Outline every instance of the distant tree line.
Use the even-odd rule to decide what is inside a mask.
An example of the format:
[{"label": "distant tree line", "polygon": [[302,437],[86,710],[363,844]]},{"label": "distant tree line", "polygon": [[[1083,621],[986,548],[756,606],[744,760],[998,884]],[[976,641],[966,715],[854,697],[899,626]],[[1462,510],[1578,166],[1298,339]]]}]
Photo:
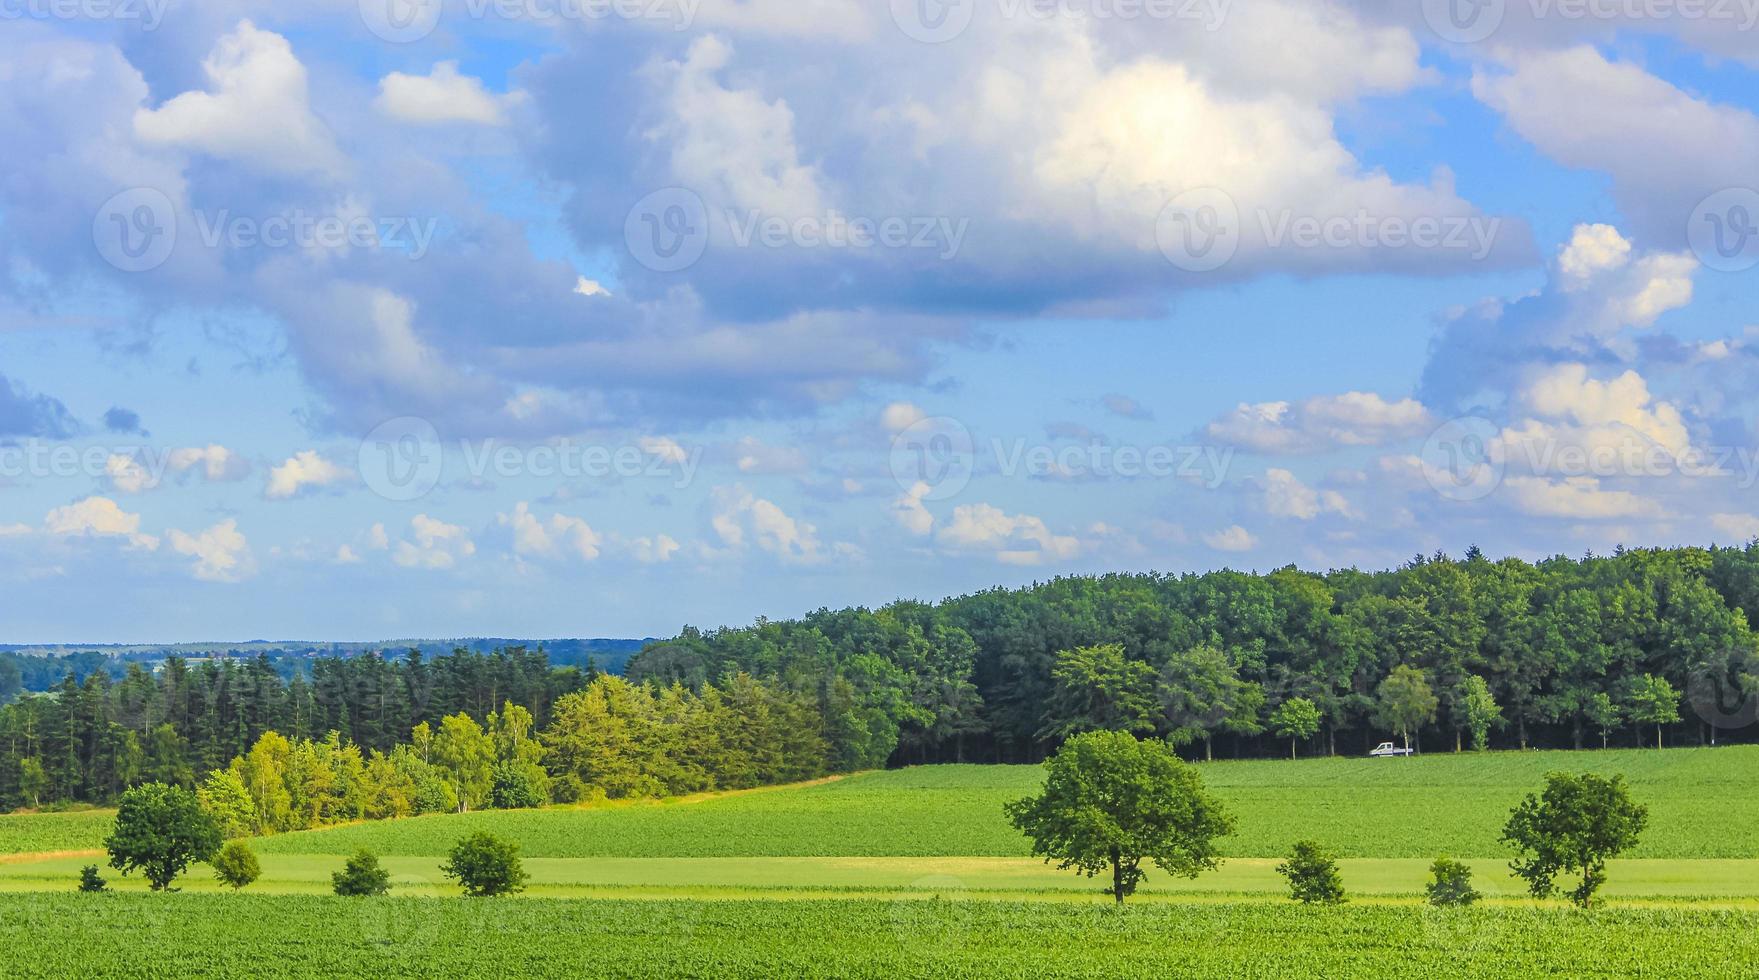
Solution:
[{"label": "distant tree line", "polygon": [[1268,573],[1140,574],[1061,578],[1016,590],[992,590],[939,603],[899,602],[880,609],[819,610],[802,618],[706,632],[689,628],[673,639],[649,645],[626,669],[631,680],[694,686],[737,669],[818,696],[834,755],[858,743],[860,756],[895,742],[892,763],[943,761],[1036,761],[1074,733],[1106,729],[1161,735],[1202,754],[1218,739],[1239,754],[1265,754],[1292,740],[1320,751],[1356,751],[1395,735],[1458,749],[1471,739],[1520,747],[1654,744],[1667,733],[1696,742],[1751,737],[1759,689],[1759,657],[1747,611],[1759,611],[1758,543],[1744,548],[1621,550],[1610,556],[1492,561],[1474,548],[1462,558],[1420,555],[1396,570],[1313,573],[1290,567]]},{"label": "distant tree line", "polygon": [[[230,774],[256,802],[256,831],[407,812],[736,788],[899,764],[942,761],[1036,761],[1075,734],[1106,729],[1162,737],[1191,754],[1332,751],[1393,737],[1448,745],[1575,746],[1750,738],[1759,691],[1759,648],[1745,610],[1759,609],[1759,543],[1745,548],[1638,550],[1537,562],[1423,555],[1395,570],[1074,577],[927,604],[907,601],[706,632],[691,628],[642,649],[621,678],[552,664],[541,650],[321,658],[285,679],[268,659],[130,664],[119,680],[100,670],[0,706],[0,807],[107,801],[143,781],[204,788],[212,773]],[[289,799],[286,817],[277,802],[276,779]]]},{"label": "distant tree line", "polygon": [[[265,662],[209,662],[192,669],[173,658],[156,675],[137,668],[114,684],[103,671],[0,708],[0,806],[11,808],[115,800],[132,787],[155,783],[194,791],[227,838],[305,829],[340,822],[497,807],[518,808],[605,798],[657,797],[803,780],[825,775],[836,765],[817,701],[737,672],[697,687],[636,685],[616,676],[548,666],[544,653],[517,648],[488,654],[461,652],[429,662],[416,653],[395,662],[375,656],[317,661],[310,683],[301,675],[282,683]],[[884,764],[883,754],[858,759],[863,767]]]}]

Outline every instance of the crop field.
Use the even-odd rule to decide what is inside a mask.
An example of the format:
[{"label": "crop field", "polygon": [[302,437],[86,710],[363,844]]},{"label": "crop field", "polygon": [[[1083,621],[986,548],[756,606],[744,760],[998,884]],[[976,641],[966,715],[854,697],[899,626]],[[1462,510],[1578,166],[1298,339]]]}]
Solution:
[{"label": "crop field", "polygon": [[1607,910],[1584,914],[1557,909],[1503,908],[1439,911],[1413,906],[1367,905],[1318,910],[1262,903],[1126,907],[960,901],[637,901],[354,899],[179,894],[164,896],[0,896],[0,974],[10,977],[248,975],[257,977],[574,976],[1061,976],[1232,975],[1305,977],[1374,974],[1414,976],[1702,976],[1726,974],[1733,964],[1759,962],[1759,913],[1687,908]]},{"label": "crop field", "polygon": [[[104,869],[112,894],[75,894],[79,866],[96,863],[110,811],[0,816],[0,977],[246,975],[263,977],[488,975],[669,976],[1118,976],[1123,975],[1706,976],[1759,958],[1759,787],[1759,747],[1694,750],[1427,756],[1408,760],[1326,759],[1207,763],[1202,774],[1240,819],[1223,868],[1187,882],[1153,871],[1127,907],[1113,909],[1099,882],[1044,865],[1003,817],[1000,806],[1037,788],[1039,767],[943,766],[864,774],[828,782],[676,801],[431,816],[257,839],[263,876],[240,894],[226,893],[205,865],[191,867],[174,894],[147,894],[145,881]],[[1652,817],[1641,848],[1612,865],[1601,908],[1587,914],[1528,899],[1495,838],[1509,808],[1554,768],[1624,774]],[[438,866],[454,840],[479,828],[519,841],[531,879],[526,894],[507,900],[463,899]],[[1276,857],[1301,835],[1336,847],[1350,904],[1317,910],[1288,903]],[[1431,858],[1443,852],[1467,858],[1487,899],[1474,909],[1432,910],[1420,898]],[[382,854],[393,885],[386,899],[339,899],[329,895],[330,875],[359,847]]]},{"label": "crop field", "polygon": [[[1085,902],[1100,901],[1103,884],[1028,858],[794,857],[747,857],[739,858],[528,858],[529,895],[574,898],[667,898],[954,897]],[[1723,907],[1759,908],[1759,860],[1614,860],[1603,896],[1612,901],[1650,903],[1687,900],[1712,901]],[[1288,885],[1274,870],[1279,858],[1233,859],[1193,880],[1172,878],[1152,869],[1134,903],[1251,896],[1282,898]],[[1348,893],[1359,898],[1417,900],[1429,876],[1429,860],[1372,858],[1339,862]],[[248,888],[251,894],[330,895],[330,875],[342,867],[345,855],[263,855],[262,877]],[[102,858],[70,857],[0,863],[0,893],[65,891],[77,880],[82,865],[103,863]],[[392,875],[392,894],[400,896],[455,897],[459,890],[440,871],[441,857],[392,857],[382,861]],[[1525,901],[1526,886],[1512,876],[1504,859],[1474,859],[1475,884],[1491,901]],[[200,864],[177,884],[185,892],[217,892],[224,889]],[[105,869],[111,890],[144,891],[148,885],[138,875],[125,878]]]},{"label": "crop field", "polygon": [[37,813],[0,815],[0,855],[82,850],[100,848],[114,821],[115,811],[95,809],[60,813]]},{"label": "crop field", "polygon": [[[1238,831],[1221,842],[1224,854],[1237,857],[1277,857],[1301,836],[1319,839],[1347,858],[1504,857],[1498,834],[1511,808],[1553,769],[1625,775],[1637,799],[1650,808],[1650,828],[1631,858],[1759,859],[1759,745],[1701,750],[1439,754],[1409,759],[1324,759],[1218,762],[1200,767],[1207,783],[1237,815]],[[1002,804],[1034,791],[1043,776],[1036,766],[938,766],[860,775],[833,782],[700,801],[432,816],[280,836],[258,842],[263,854],[345,854],[363,846],[385,855],[437,855],[462,834],[482,828],[517,839],[529,857],[737,857],[1026,856],[1029,844],[1003,817]]]}]

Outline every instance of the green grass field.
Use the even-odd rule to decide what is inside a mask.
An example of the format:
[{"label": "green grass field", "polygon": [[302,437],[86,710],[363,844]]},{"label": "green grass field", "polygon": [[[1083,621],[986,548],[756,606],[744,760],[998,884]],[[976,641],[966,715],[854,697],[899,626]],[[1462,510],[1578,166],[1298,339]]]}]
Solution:
[{"label": "green grass field", "polygon": [[[74,895],[79,866],[97,863],[110,812],[0,816],[0,976],[247,974],[260,977],[489,975],[668,976],[1069,976],[1169,975],[1334,976],[1701,976],[1759,959],[1759,785],[1759,747],[1701,750],[1445,755],[1406,760],[1329,759],[1212,763],[1201,771],[1240,820],[1223,868],[1188,882],[1153,872],[1127,908],[1111,909],[1099,883],[1035,861],[1000,807],[1039,785],[1039,767],[946,766],[864,774],[837,781],[678,801],[432,816],[256,839],[263,876],[242,894],[225,894],[206,866],[192,867],[175,895],[145,895],[145,882],[104,870],[116,895]],[[1587,914],[1528,899],[1495,838],[1509,808],[1553,769],[1625,774],[1652,821],[1639,850],[1612,865],[1603,908]],[[465,900],[439,870],[441,856],[458,837],[478,828],[520,841],[532,883],[518,900]],[[1292,840],[1310,835],[1338,849],[1351,904],[1328,910],[1293,906],[1273,865]],[[1471,910],[1433,911],[1420,898],[1430,859],[1442,852],[1469,859],[1487,902]],[[329,876],[359,847],[380,853],[394,878],[391,898],[346,900],[329,897]]]},{"label": "green grass field", "polygon": [[8,977],[233,975],[258,977],[613,976],[943,977],[972,975],[1054,977],[1181,976],[1611,976],[1686,977],[1728,975],[1759,959],[1759,913],[1689,908],[1608,910],[1585,914],[1558,909],[1503,908],[1439,911],[1414,906],[1360,905],[1318,910],[1264,902],[1114,908],[1046,903],[930,901],[632,901],[355,899],[179,894],[164,896],[0,896],[0,974]]},{"label": "green grass field", "polygon": [[99,848],[110,831],[115,811],[97,809],[56,813],[41,813],[0,815],[0,855],[35,853]]},{"label": "green grass field", "polygon": [[[1325,759],[1210,763],[1201,768],[1207,782],[1239,818],[1237,833],[1223,842],[1223,853],[1238,857],[1277,857],[1301,836],[1321,840],[1343,856],[1368,858],[1504,857],[1498,835],[1511,807],[1555,769],[1624,774],[1651,812],[1651,828],[1632,858],[1759,858],[1759,745],[1705,750],[1507,753],[1427,756],[1411,759]],[[819,785],[691,802],[433,816],[286,835],[259,842],[264,854],[346,853],[363,846],[385,855],[436,855],[469,830],[487,829],[516,838],[530,857],[951,856],[1026,856],[1030,846],[1002,815],[1002,803],[1033,792],[1042,779],[1039,767],[939,766],[866,774]]]}]

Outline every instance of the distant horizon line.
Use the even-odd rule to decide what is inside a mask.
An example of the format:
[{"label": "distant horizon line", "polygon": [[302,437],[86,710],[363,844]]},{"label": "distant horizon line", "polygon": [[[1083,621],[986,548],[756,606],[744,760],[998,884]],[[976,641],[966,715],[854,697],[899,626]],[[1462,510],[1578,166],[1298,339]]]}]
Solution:
[{"label": "distant horizon line", "polygon": [[289,646],[387,646],[391,645],[475,641],[511,642],[526,644],[540,644],[558,642],[655,642],[661,637],[576,636],[528,637],[471,635],[451,637],[405,637],[371,640],[334,640],[288,639],[145,641],[0,643],[0,652],[18,652],[36,650],[93,650],[139,648]]}]

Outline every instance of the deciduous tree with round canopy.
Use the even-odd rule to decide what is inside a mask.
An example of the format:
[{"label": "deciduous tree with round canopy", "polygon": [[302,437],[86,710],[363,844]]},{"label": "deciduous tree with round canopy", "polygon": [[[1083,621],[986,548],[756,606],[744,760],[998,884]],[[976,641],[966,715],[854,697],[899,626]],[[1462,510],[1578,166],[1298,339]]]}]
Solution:
[{"label": "deciduous tree with round canopy", "polygon": [[1501,838],[1521,852],[1511,865],[1513,871],[1528,882],[1531,894],[1542,899],[1554,893],[1556,875],[1567,872],[1581,876],[1579,884],[1569,895],[1574,902],[1585,909],[1606,878],[1606,861],[1635,845],[1647,823],[1647,808],[1632,801],[1621,776],[1609,779],[1595,774],[1550,773],[1542,795],[1529,795],[1512,811]]},{"label": "deciduous tree with round canopy", "polygon": [[143,871],[153,891],[163,891],[193,862],[208,860],[222,844],[222,837],[212,818],[202,808],[195,792],[161,783],[149,783],[124,792],[119,802],[115,827],[104,843],[111,857],[111,865],[125,875],[137,869]]},{"label": "deciduous tree with round canopy", "polygon": [[1012,822],[1033,840],[1033,854],[1090,877],[1111,870],[1111,895],[1121,904],[1144,877],[1143,861],[1151,861],[1169,874],[1190,878],[1221,865],[1214,839],[1230,834],[1234,823],[1218,801],[1206,794],[1197,768],[1183,763],[1162,740],[1140,740],[1127,732],[1099,731],[1072,737],[1045,765],[1046,781],[1040,794],[1007,804],[1006,812]]}]

